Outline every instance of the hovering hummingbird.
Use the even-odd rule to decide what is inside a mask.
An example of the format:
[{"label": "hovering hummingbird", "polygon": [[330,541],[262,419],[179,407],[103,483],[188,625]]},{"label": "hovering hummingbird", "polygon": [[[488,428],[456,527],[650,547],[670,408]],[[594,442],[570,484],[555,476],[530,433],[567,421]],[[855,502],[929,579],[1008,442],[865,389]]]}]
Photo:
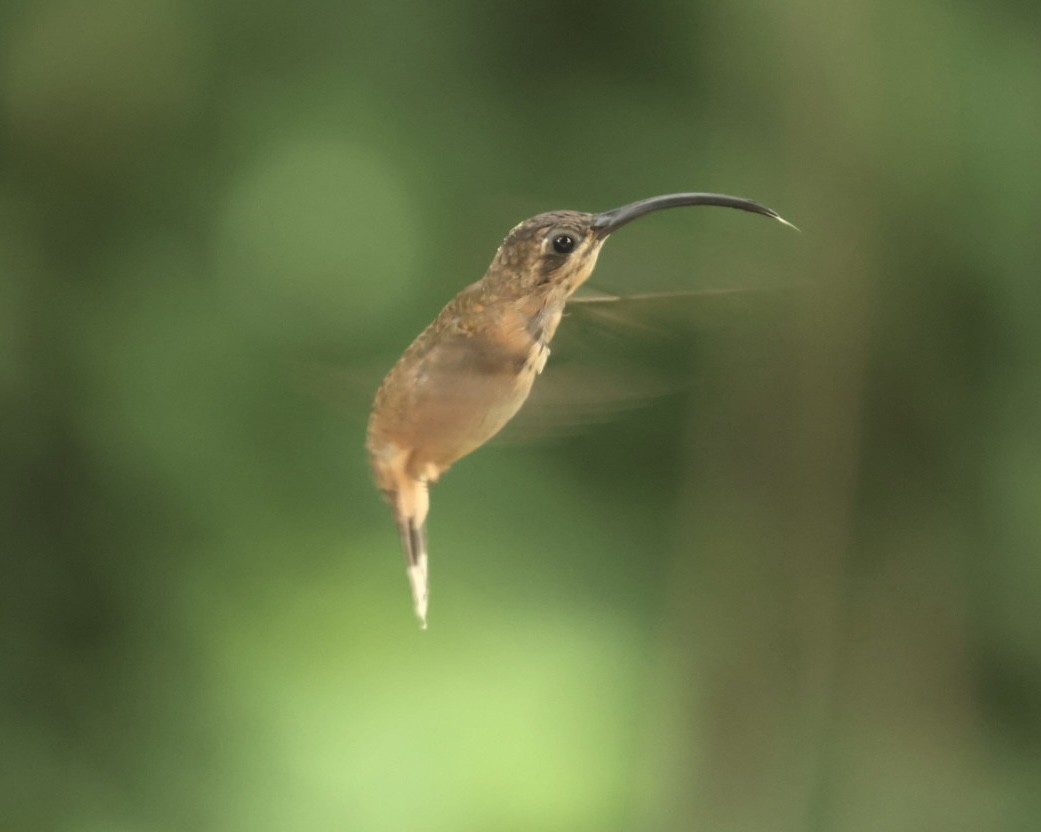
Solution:
[{"label": "hovering hummingbird", "polygon": [[429,488],[452,464],[490,440],[521,408],[550,354],[549,346],[570,297],[590,277],[605,239],[620,227],[653,211],[680,206],[706,205],[727,207],[760,214],[792,226],[773,210],[751,200],[713,193],[681,193],[648,198],[599,214],[562,210],[540,214],[518,224],[508,233],[483,277],[457,294],[406,350],[378,388],[368,424],[366,445],[377,485],[392,506],[404,553],[417,617],[425,630],[428,604],[428,562],[426,522],[429,506]]}]

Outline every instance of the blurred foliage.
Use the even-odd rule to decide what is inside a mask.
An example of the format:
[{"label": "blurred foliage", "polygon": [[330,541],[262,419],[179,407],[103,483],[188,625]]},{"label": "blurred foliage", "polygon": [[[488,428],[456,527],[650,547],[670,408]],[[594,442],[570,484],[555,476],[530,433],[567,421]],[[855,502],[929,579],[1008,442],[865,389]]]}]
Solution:
[{"label": "blurred foliage", "polygon": [[[666,3],[356,3],[208,0],[9,0],[0,9],[0,378],[4,523],[0,567],[0,797],[5,828],[24,830],[923,830],[1035,829],[1041,819],[1041,257],[1041,7],[1029,2]],[[361,444],[372,389],[400,351],[453,293],[480,275],[505,231],[528,215],[555,208],[601,210],[655,193],[714,189],[762,200],[802,227],[801,236],[747,215],[702,209],[667,212],[626,229],[606,247],[595,281],[620,294],[689,288],[765,290],[633,312],[644,328],[571,316],[544,379],[556,429],[535,444],[501,441],[459,464],[433,492],[431,631],[416,629],[389,512],[371,486]],[[612,369],[610,393],[584,400],[570,426],[557,424],[568,379],[596,380]]]}]

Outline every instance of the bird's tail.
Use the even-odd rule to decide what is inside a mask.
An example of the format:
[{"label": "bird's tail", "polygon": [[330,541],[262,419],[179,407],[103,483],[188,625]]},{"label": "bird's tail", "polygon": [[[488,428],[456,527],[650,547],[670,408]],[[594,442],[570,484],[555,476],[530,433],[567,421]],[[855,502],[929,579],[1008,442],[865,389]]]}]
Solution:
[{"label": "bird's tail", "polygon": [[426,518],[429,502],[427,482],[413,481],[410,486],[397,492],[394,496],[395,517],[406,562],[406,570],[411,587],[415,611],[422,628],[426,630],[429,587],[428,586],[428,560],[426,526]]},{"label": "bird's tail", "polygon": [[425,523],[417,524],[414,517],[397,517],[397,523],[406,560],[406,570],[411,587],[415,611],[423,629],[427,628],[428,589],[428,559]]}]

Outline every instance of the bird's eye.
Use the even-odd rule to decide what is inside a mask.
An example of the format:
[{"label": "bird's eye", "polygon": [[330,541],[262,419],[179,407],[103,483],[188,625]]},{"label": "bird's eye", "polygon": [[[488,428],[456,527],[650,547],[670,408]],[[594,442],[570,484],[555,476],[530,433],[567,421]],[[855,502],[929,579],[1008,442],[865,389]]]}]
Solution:
[{"label": "bird's eye", "polygon": [[573,251],[576,242],[572,236],[565,234],[560,234],[553,239],[552,244],[554,251],[560,254],[567,254]]}]

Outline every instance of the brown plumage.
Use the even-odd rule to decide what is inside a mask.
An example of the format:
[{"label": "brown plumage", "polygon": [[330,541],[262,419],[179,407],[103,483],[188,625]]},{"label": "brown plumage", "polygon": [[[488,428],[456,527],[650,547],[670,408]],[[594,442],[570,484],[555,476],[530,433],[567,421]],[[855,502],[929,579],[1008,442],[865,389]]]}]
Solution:
[{"label": "brown plumage", "polygon": [[430,487],[453,463],[491,439],[519,411],[549,355],[549,345],[558,327],[568,298],[589,278],[606,237],[623,224],[652,211],[672,206],[706,204],[737,208],[783,220],[770,209],[750,201],[722,195],[693,193],[653,197],[599,215],[565,210],[537,215],[511,229],[484,276],[454,297],[428,327],[411,344],[385,378],[376,395],[367,430],[367,449],[378,486],[392,506],[405,554],[416,613],[425,629],[428,603],[428,561],[426,529]]}]

